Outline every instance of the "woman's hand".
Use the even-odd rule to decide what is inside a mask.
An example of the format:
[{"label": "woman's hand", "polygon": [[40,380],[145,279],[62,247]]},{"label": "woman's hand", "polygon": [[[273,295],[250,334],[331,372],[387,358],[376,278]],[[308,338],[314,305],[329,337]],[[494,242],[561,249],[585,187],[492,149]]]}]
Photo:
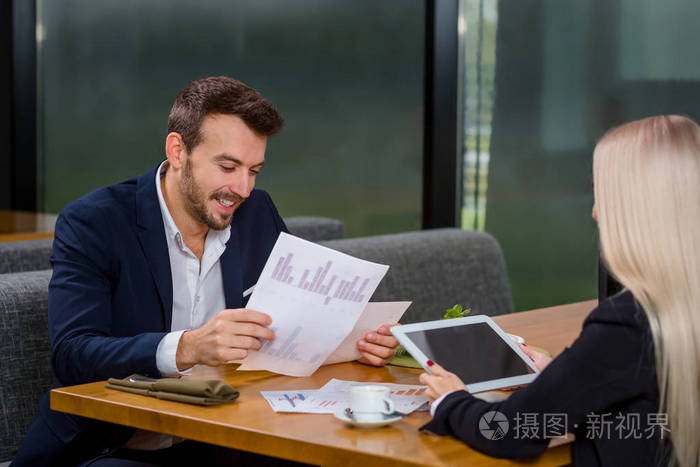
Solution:
[{"label": "woman's hand", "polygon": [[540,372],[544,370],[553,359],[549,356],[541,352],[533,350],[526,345],[520,344],[521,350],[534,362],[535,366]]},{"label": "woman's hand", "polygon": [[439,365],[429,360],[428,365],[433,374],[422,373],[420,376],[420,382],[428,386],[426,394],[432,401],[447,393],[459,390],[465,390],[465,385],[457,375],[449,372]]}]

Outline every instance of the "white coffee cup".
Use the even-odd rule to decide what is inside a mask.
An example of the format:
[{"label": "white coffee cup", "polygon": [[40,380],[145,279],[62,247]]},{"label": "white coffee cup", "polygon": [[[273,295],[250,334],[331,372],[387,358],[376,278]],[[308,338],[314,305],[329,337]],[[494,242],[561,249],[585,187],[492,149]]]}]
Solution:
[{"label": "white coffee cup", "polygon": [[392,414],[395,410],[395,406],[393,401],[390,397],[390,389],[386,387],[377,385],[364,385],[362,386],[354,386],[350,388],[350,406],[355,420],[363,422],[380,421],[384,419],[386,415]]}]

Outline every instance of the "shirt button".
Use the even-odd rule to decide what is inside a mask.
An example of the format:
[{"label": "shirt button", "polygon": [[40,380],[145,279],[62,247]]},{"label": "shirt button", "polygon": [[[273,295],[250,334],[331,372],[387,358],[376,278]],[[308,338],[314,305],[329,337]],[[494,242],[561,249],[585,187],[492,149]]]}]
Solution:
[{"label": "shirt button", "polygon": [[195,301],[197,304],[200,300],[200,296],[198,295],[196,296],[195,297]]}]

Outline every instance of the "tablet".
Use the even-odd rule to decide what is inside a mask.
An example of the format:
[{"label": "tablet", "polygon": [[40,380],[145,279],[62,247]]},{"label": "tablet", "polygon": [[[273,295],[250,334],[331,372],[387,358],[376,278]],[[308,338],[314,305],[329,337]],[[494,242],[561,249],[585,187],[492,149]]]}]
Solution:
[{"label": "tablet", "polygon": [[468,391],[473,393],[520,386],[528,384],[534,380],[539,373],[533,362],[519,347],[495,322],[485,315],[402,325],[391,328],[393,334],[420,365],[429,373],[428,360],[438,363],[450,372],[457,374],[466,385]]}]

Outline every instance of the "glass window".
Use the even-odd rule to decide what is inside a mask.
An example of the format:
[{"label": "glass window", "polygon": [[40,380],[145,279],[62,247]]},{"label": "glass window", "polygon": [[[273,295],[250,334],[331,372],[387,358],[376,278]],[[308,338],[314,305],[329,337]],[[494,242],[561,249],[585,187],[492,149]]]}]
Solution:
[{"label": "glass window", "polygon": [[462,0],[463,76],[464,167],[462,220],[465,228],[485,229],[499,239],[506,257],[516,309],[522,310],[597,297],[597,241],[595,225],[590,216],[593,201],[591,167],[593,146],[608,128],[624,122],[656,114],[679,113],[700,120],[700,66],[695,50],[700,38],[697,20],[700,15],[700,3],[687,0],[660,2],[653,0],[573,0],[564,2],[557,0]]},{"label": "glass window", "polygon": [[286,120],[286,128],[269,142],[266,165],[257,183],[270,192],[283,216],[319,215],[343,219],[348,236],[420,229],[421,222],[423,118],[424,1],[406,0],[398,7],[394,0],[362,0],[349,2],[269,0],[209,0],[201,3],[187,0],[117,1],[64,0],[60,2],[39,0],[39,198],[46,212],[58,212],[64,205],[91,190],[137,175],[162,160],[167,117],[175,95],[191,80],[210,75],[228,75],[248,83],[273,102]]}]

